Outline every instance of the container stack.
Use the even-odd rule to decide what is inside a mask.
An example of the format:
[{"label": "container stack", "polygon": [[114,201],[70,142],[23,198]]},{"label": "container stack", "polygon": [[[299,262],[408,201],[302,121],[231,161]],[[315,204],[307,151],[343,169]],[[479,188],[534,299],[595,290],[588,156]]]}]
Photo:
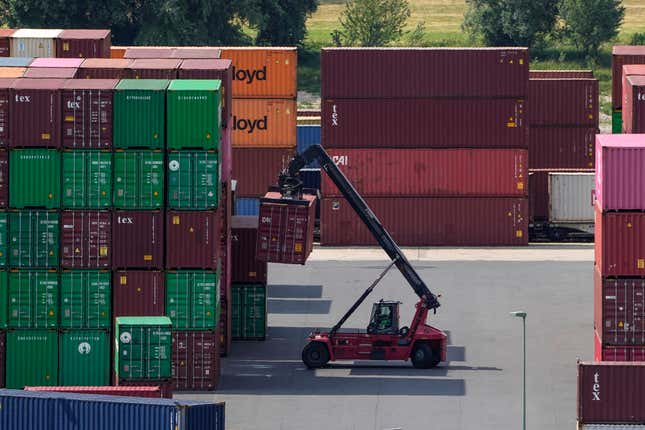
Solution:
[{"label": "container stack", "polygon": [[627,65],[641,65],[645,64],[645,46],[613,46],[612,55],[612,133],[623,133],[623,113],[622,111],[624,103],[623,97],[624,75],[624,71],[623,67]]},{"label": "container stack", "polygon": [[645,64],[627,65],[623,66],[622,85],[622,133],[645,133],[645,99],[643,90],[645,86]]},{"label": "container stack", "polygon": [[111,31],[106,29],[72,29],[68,30],[50,29],[0,29],[0,57],[31,57],[88,58],[109,58],[111,45]]},{"label": "container stack", "polygon": [[[528,241],[528,125],[525,111],[528,92],[528,51],[524,49],[364,49],[335,48],[322,50],[322,144],[398,243],[410,246],[439,245],[526,245]],[[375,240],[330,180],[322,177],[321,245],[373,245]]]}]

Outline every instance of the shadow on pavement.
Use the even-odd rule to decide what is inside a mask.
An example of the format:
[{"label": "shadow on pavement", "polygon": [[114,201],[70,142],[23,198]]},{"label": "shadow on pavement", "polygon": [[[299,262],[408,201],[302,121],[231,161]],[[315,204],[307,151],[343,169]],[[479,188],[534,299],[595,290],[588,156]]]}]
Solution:
[{"label": "shadow on pavement", "polygon": [[268,298],[294,298],[305,299],[307,298],[318,299],[322,297],[322,285],[268,285]]},{"label": "shadow on pavement", "polygon": [[267,302],[268,314],[328,314],[331,306],[331,300],[324,299],[314,300],[300,300],[278,299],[269,298]]}]

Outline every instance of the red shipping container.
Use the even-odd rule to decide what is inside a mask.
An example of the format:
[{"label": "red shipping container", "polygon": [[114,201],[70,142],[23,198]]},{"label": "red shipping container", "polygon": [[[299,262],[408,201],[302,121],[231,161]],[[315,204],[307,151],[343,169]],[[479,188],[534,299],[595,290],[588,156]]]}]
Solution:
[{"label": "red shipping container", "polygon": [[622,101],[622,107],[627,103],[625,99],[627,92],[624,90],[627,85],[627,78],[631,76],[645,76],[645,64],[634,64],[632,65],[624,65],[622,69],[622,95],[621,93]]},{"label": "red shipping container", "polygon": [[127,47],[125,51],[124,58],[131,59],[163,59],[172,58],[174,48],[170,47],[160,46],[155,46],[151,47],[147,46],[137,46],[135,47]]},{"label": "red shipping container", "polygon": [[113,212],[113,252],[112,261],[114,269],[133,268],[163,269],[164,243],[164,216],[162,211],[122,211],[118,210]]},{"label": "red shipping container", "polygon": [[4,148],[9,145],[10,115],[10,106],[11,102],[10,89],[14,83],[15,79],[0,78],[0,147]]},{"label": "red shipping container", "polygon": [[[362,197],[409,196],[527,196],[528,162],[528,151],[520,149],[329,149],[328,153]],[[321,193],[326,197],[343,196],[327,175],[322,175]]]},{"label": "red shipping container", "polygon": [[36,386],[34,387],[24,387],[24,390],[29,391],[67,392],[83,394],[103,395],[136,397],[155,398],[162,398],[162,392],[160,386],[134,386],[130,387],[124,386]]},{"label": "red shipping container", "polygon": [[61,79],[16,79],[11,89],[10,127],[13,131],[10,135],[10,147],[36,147],[59,148],[61,143],[61,105],[60,90],[65,82]]},{"label": "red shipping container", "polygon": [[595,228],[595,264],[600,269],[602,276],[645,276],[645,212],[608,212],[602,213],[596,205]]},{"label": "red shipping container", "polygon": [[231,300],[227,299],[221,299],[220,304],[221,308],[219,332],[220,332],[220,356],[225,357],[231,353],[232,341],[232,317]]},{"label": "red shipping container", "polygon": [[223,182],[230,181],[233,177],[233,158],[232,135],[232,118],[230,118],[226,128],[222,130],[222,137],[220,153],[220,178]]},{"label": "red shipping container", "polygon": [[13,29],[4,28],[0,30],[0,57],[10,57],[11,55],[10,51],[11,41],[11,35],[17,30]]},{"label": "red shipping container", "polygon": [[177,79],[177,71],[182,61],[178,59],[136,59],[129,65],[130,77],[134,79],[169,79],[167,80]]},{"label": "red shipping container", "polygon": [[622,84],[623,66],[631,64],[645,64],[645,46],[614,46],[612,52],[612,106],[614,110],[620,110],[622,105]]},{"label": "red shipping container", "polygon": [[107,211],[85,211],[73,210],[61,212],[61,267],[68,269],[94,269],[111,267],[110,261],[111,257],[112,221],[111,214]]},{"label": "red shipping container", "polygon": [[316,196],[303,194],[301,199],[283,199],[279,192],[268,192],[260,201],[259,224],[256,249],[256,258],[262,261],[277,263],[294,264],[305,264],[313,248],[313,230],[315,222],[315,206],[317,202]]},{"label": "red shipping container", "polygon": [[216,211],[181,211],[169,210],[166,214],[166,268],[179,269],[204,269],[217,270],[221,236],[220,231],[220,213]]},{"label": "red shipping container", "polygon": [[[390,198],[365,198],[366,202],[397,243],[403,246],[507,246],[528,245],[528,199],[514,198]],[[321,202],[321,245],[336,246],[376,245],[376,241],[355,212],[343,198],[323,198]]]},{"label": "red shipping container", "polygon": [[566,169],[593,168],[595,163],[595,137],[597,129],[593,127],[531,127],[529,134],[529,168],[534,169]]},{"label": "red shipping container", "polygon": [[86,79],[125,79],[131,77],[129,67],[132,62],[130,59],[114,59],[110,58],[106,59],[100,58],[94,59],[86,59],[79,68],[77,74],[77,78]]},{"label": "red shipping container", "polygon": [[29,67],[25,72],[23,76],[24,78],[51,79],[71,79],[75,78],[78,70],[77,68],[70,68],[48,67],[41,67],[35,68]]},{"label": "red shipping container", "polygon": [[219,59],[221,55],[221,49],[214,47],[196,47],[187,46],[183,47],[178,47],[174,48],[171,57],[181,59],[211,59],[209,60]]},{"label": "red shipping container", "polygon": [[174,390],[184,390],[195,391],[214,390],[218,385],[220,373],[220,342],[219,329],[212,331],[172,331],[172,364],[173,386]]},{"label": "red shipping container", "polygon": [[6,350],[6,335],[3,330],[0,334],[0,388],[5,388],[5,372]]},{"label": "red shipping container", "polygon": [[222,182],[222,199],[220,208],[222,215],[221,240],[221,252],[220,256],[221,262],[221,280],[220,287],[221,297],[230,297],[230,290],[232,270],[232,215],[234,200],[233,193],[230,181]]},{"label": "red shipping container", "polygon": [[256,260],[256,247],[258,232],[258,217],[254,216],[232,216],[232,252],[233,256],[232,273],[231,281],[238,283],[252,283],[267,284],[267,271],[268,267],[267,262]]},{"label": "red shipping container", "polygon": [[112,147],[113,126],[112,122],[113,102],[113,91],[119,81],[114,79],[110,80],[98,79],[89,80],[76,79],[65,82],[62,91],[63,127],[62,144],[64,148],[81,149],[103,149]]},{"label": "red shipping container", "polygon": [[113,271],[112,291],[113,299],[113,318],[124,316],[164,316],[165,304],[165,274],[159,271]]},{"label": "red shipping container", "polygon": [[236,193],[236,197],[261,197],[267,192],[268,188],[276,184],[280,173],[283,168],[287,167],[294,154],[294,149],[278,148],[233,148],[233,177],[237,180]]},{"label": "red shipping container", "polygon": [[322,100],[322,145],[326,148],[463,148],[528,148],[528,124],[525,120],[525,104],[523,100],[515,99],[398,99],[394,100]]},{"label": "red shipping container", "polygon": [[622,129],[623,133],[645,133],[645,76],[628,76],[625,81],[625,86],[623,87],[624,99],[622,114]]},{"label": "red shipping container", "polygon": [[597,127],[599,119],[599,93],[598,80],[594,79],[530,79],[529,84],[529,94],[528,98],[530,105],[528,118],[530,126],[541,125],[581,125]]},{"label": "red shipping container", "polygon": [[111,34],[110,30],[104,29],[68,29],[61,32],[56,40],[56,56],[66,58],[109,58],[111,46]]},{"label": "red shipping container", "polygon": [[141,381],[136,381],[124,380],[122,381],[117,381],[116,385],[125,389],[130,389],[129,387],[135,388],[144,387],[152,387],[160,389],[162,399],[163,398],[167,398],[171,399],[173,396],[172,380]]},{"label": "red shipping container", "polygon": [[594,75],[592,70],[529,70],[529,79],[594,79]]},{"label": "red shipping container", "polygon": [[548,221],[549,213],[549,201],[548,170],[537,170],[529,172],[529,220],[531,223]]},{"label": "red shipping container", "polygon": [[323,99],[356,98],[373,98],[462,97],[524,97],[528,92],[529,54],[526,48],[378,48],[326,48],[321,51],[321,92]]}]

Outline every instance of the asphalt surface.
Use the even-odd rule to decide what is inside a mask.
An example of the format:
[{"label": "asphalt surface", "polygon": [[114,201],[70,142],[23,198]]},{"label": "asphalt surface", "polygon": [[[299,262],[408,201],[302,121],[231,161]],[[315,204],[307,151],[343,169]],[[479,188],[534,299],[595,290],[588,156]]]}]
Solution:
[{"label": "asphalt surface", "polygon": [[[304,266],[271,265],[269,275],[269,335],[266,342],[235,342],[231,356],[223,361],[223,373],[219,389],[214,393],[183,393],[175,397],[227,402],[227,430],[295,429],[406,429],[504,429],[521,428],[522,366],[522,320],[509,316],[510,310],[527,310],[527,427],[534,429],[575,429],[576,359],[593,359],[593,266],[591,245],[577,246],[564,245],[513,249],[436,250],[442,260],[434,259],[432,250],[409,251],[412,262],[434,293],[442,295],[438,314],[429,316],[429,323],[449,332],[448,361],[435,370],[414,370],[408,362],[340,362],[315,371],[306,370],[299,358],[307,334],[313,328],[330,328],[387,264],[380,251],[359,250],[360,259],[351,260],[352,250],[321,250]],[[396,270],[390,272],[367,301],[346,324],[347,328],[366,328],[372,303],[381,298],[402,300],[401,325],[408,325],[417,298]]]}]

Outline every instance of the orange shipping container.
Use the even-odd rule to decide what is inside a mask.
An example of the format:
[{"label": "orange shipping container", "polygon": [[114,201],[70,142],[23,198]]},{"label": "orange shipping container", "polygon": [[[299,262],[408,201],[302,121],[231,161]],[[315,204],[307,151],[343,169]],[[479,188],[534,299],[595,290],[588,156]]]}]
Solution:
[{"label": "orange shipping container", "polygon": [[26,70],[26,68],[22,67],[0,67],[0,78],[22,78]]},{"label": "orange shipping container", "polygon": [[231,59],[233,64],[233,98],[295,98],[297,90],[297,52],[296,48],[228,47],[221,47],[221,59]]},{"label": "orange shipping container", "polygon": [[247,148],[253,147],[292,148],[296,146],[297,107],[296,100],[268,99],[233,99],[233,126],[232,137],[233,147]]},{"label": "orange shipping container", "polygon": [[127,47],[121,46],[112,46],[110,49],[110,58],[115,58],[120,59],[124,58],[125,53],[127,49]]}]

